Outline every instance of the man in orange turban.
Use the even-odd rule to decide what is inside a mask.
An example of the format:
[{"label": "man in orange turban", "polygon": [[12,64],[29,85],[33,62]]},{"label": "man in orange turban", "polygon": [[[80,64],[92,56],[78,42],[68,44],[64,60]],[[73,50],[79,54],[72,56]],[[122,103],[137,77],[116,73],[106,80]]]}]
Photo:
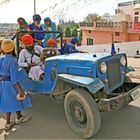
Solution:
[{"label": "man in orange turban", "polygon": [[29,78],[30,78],[35,81],[38,81],[43,79],[44,75],[44,67],[43,63],[40,62],[40,54],[42,53],[43,49],[44,48],[39,45],[35,44],[34,45],[33,38],[30,34],[28,34],[24,35],[21,39],[22,43],[25,45],[25,49],[22,49],[19,55],[18,65],[27,69],[28,69],[29,73]]},{"label": "man in orange turban", "polygon": [[33,43],[33,37],[29,34],[24,35],[21,39],[22,43],[25,45],[33,45],[34,41]]},{"label": "man in orange turban", "polygon": [[50,38],[47,42],[47,45],[52,48],[54,48],[56,44],[56,40],[54,38]]},{"label": "man in orange turban", "polygon": [[57,48],[55,48],[56,44],[57,44],[55,39],[53,38],[49,38],[47,42],[47,44],[48,48],[44,48],[44,49],[41,55],[41,61],[44,61],[46,58],[54,56],[59,55],[59,52]]}]

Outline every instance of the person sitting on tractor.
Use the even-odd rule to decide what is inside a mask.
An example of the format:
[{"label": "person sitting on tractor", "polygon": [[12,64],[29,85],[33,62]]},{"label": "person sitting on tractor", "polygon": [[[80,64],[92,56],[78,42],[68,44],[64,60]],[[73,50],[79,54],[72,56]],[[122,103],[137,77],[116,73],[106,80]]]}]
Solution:
[{"label": "person sitting on tractor", "polygon": [[18,30],[23,31],[30,30],[30,29],[27,22],[26,21],[23,17],[19,17],[17,20],[17,22],[19,26]]},{"label": "person sitting on tractor", "polygon": [[38,81],[43,80],[45,74],[44,73],[44,66],[40,61],[40,54],[42,53],[43,49],[42,47],[36,44],[36,46],[33,41],[33,37],[29,34],[27,34],[25,35],[21,38],[22,43],[25,45],[25,49],[22,49],[19,55],[18,64],[20,66],[25,68],[28,73],[29,71],[29,78],[35,81]]},{"label": "person sitting on tractor", "polygon": [[75,48],[79,41],[80,40],[76,37],[72,37],[74,38],[71,38],[70,42],[67,44],[63,46],[62,47],[59,51],[61,52],[59,53],[63,55],[64,54],[67,54],[76,53],[81,52]]},{"label": "person sitting on tractor", "polygon": [[47,58],[50,57],[54,56],[59,55],[59,52],[57,48],[55,48],[56,44],[56,40],[54,38],[50,38],[47,42],[48,48],[44,48],[41,55],[40,60],[43,61]]},{"label": "person sitting on tractor", "polygon": [[[43,30],[46,31],[51,31],[55,32],[56,30],[56,24],[54,22],[53,23],[49,17],[45,17],[47,18],[44,18]],[[44,39],[43,47],[45,48],[48,47],[47,42],[49,39],[49,38],[53,37],[56,41],[56,34],[54,33],[46,33]],[[55,45],[55,49],[56,47],[58,45]]]},{"label": "person sitting on tractor", "polygon": [[[17,20],[17,22],[19,26],[17,30],[16,29],[17,33],[19,31],[30,31],[30,29],[28,23],[26,21],[23,17],[19,17]],[[19,32],[18,34],[18,38],[20,42],[19,43],[20,48],[19,46],[19,48],[20,52],[23,48],[22,49],[23,43],[22,45],[21,39],[24,34],[25,34],[27,33]]]},{"label": "person sitting on tractor", "polygon": [[[41,16],[39,14],[35,14],[34,16],[33,14],[33,22],[34,23],[30,24],[29,25],[30,30],[35,31],[43,31],[43,29],[41,25],[40,24],[41,20]],[[38,33],[33,33],[32,35],[36,43],[39,37],[39,40],[43,40],[44,38],[44,34]]]}]

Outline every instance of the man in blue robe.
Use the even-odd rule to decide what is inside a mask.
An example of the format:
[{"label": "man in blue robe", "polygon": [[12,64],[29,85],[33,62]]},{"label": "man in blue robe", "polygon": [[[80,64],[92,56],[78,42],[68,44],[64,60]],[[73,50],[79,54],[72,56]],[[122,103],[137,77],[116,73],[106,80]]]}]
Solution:
[{"label": "man in blue robe", "polygon": [[20,74],[18,70],[17,60],[16,59],[13,55],[14,49],[14,43],[12,40],[8,39],[7,39],[3,41],[1,47],[2,50],[4,55],[0,57],[0,112],[5,112],[6,116],[6,121],[5,130],[8,130],[12,128],[13,124],[11,120],[10,121],[12,112],[16,112],[17,116],[15,123],[17,124],[20,123],[27,121],[31,118],[23,115],[22,116],[21,110],[24,110],[22,109],[30,107],[32,106],[30,97],[26,94],[22,88],[19,83],[20,79]]},{"label": "man in blue robe", "polygon": [[[29,25],[30,30],[37,31],[43,31],[43,29],[41,25],[40,24],[41,20],[41,16],[39,14],[35,14],[34,16],[33,14],[33,22],[34,23],[30,24]],[[44,34],[38,33],[36,33],[32,35],[34,37],[35,41],[39,40],[43,40],[44,38]]]},{"label": "man in blue robe", "polygon": [[60,54],[67,54],[76,53],[80,52],[80,51],[76,49],[76,44],[78,44],[79,40],[77,37],[73,37],[70,41],[70,43],[66,44],[63,46],[62,47],[59,51],[60,51]]}]

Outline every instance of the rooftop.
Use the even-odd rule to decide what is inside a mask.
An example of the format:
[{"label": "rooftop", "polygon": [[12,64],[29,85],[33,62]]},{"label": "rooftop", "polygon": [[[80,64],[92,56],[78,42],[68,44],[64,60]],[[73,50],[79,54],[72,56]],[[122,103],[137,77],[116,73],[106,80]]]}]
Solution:
[{"label": "rooftop", "polygon": [[140,3],[140,0],[133,0],[135,1],[130,1],[126,2],[118,3],[118,7],[126,6],[138,4]]}]

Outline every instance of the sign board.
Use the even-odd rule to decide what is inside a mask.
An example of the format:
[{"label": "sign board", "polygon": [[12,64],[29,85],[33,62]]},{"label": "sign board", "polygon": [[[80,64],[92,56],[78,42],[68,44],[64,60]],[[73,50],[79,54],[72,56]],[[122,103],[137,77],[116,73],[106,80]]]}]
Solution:
[{"label": "sign board", "polygon": [[133,30],[135,30],[140,31],[140,22],[133,22]]}]

